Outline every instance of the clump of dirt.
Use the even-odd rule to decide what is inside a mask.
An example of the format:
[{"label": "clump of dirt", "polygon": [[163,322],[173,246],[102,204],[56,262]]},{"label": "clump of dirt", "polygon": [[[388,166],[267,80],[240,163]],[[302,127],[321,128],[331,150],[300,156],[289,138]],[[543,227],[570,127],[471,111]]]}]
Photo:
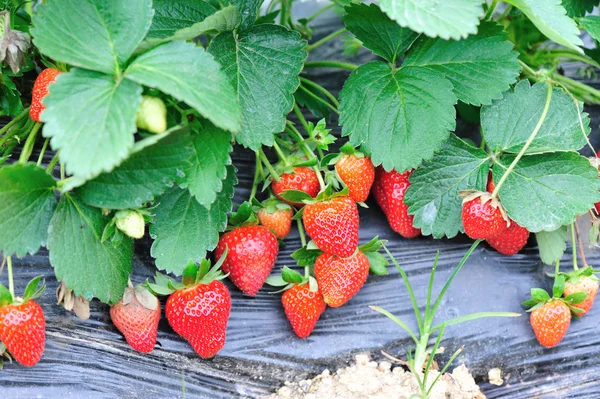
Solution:
[{"label": "clump of dirt", "polygon": [[[274,394],[263,399],[408,399],[411,395],[419,393],[417,381],[414,375],[401,367],[392,368],[392,364],[386,361],[378,363],[372,360],[366,355],[356,355],[356,364],[339,370],[333,375],[328,369],[311,380],[305,380],[292,383],[288,382]],[[486,399],[466,367],[462,365],[455,368],[452,373],[445,373],[437,382],[430,394],[430,399]],[[432,382],[438,375],[438,371],[432,371],[429,378]]]}]

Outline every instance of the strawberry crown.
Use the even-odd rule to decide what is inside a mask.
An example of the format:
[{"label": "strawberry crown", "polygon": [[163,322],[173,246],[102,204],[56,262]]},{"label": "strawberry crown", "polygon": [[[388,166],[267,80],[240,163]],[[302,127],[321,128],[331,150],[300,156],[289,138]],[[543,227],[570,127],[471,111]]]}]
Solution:
[{"label": "strawberry crown", "polygon": [[270,215],[280,210],[292,210],[292,207],[290,205],[275,198],[270,198],[262,202],[259,201],[254,197],[251,202],[253,206],[252,208],[255,213],[264,208]]},{"label": "strawberry crown", "polygon": [[576,305],[584,301],[587,297],[587,293],[581,292],[574,293],[563,298],[565,281],[566,280],[564,272],[556,275],[552,291],[552,297],[546,290],[539,288],[531,288],[531,299],[522,303],[523,307],[530,308],[526,311],[531,312],[541,307],[547,303],[555,301],[559,301],[565,303],[569,308],[575,317],[579,314],[583,312],[583,310],[573,305]]},{"label": "strawberry crown", "polygon": [[579,279],[583,277],[587,277],[595,281],[599,281],[598,277],[594,273],[598,271],[595,271],[592,267],[588,266],[587,268],[574,270],[568,273],[559,273],[565,276],[566,282],[570,283],[575,284],[579,281]]},{"label": "strawberry crown", "polygon": [[[40,297],[45,290],[46,286],[45,281],[41,280],[42,276],[37,276],[30,281],[27,285],[23,294],[23,297],[14,297],[13,293],[7,288],[4,285],[0,284],[0,307],[5,306],[12,304],[18,304],[25,303],[29,300],[32,300]],[[40,287],[40,280],[42,285]]]},{"label": "strawberry crown", "polygon": [[250,202],[246,201],[239,206],[236,212],[231,213],[229,220],[230,227],[237,227],[249,225],[254,225],[258,224],[258,220],[252,204]]}]

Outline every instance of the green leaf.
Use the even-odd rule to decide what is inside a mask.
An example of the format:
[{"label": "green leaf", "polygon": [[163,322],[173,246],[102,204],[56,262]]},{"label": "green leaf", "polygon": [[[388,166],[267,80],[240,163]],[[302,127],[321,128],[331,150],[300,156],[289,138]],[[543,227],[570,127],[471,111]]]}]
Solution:
[{"label": "green leaf", "polygon": [[[553,231],[564,225],[572,223],[577,216],[585,213],[600,201],[600,181],[597,170],[587,159],[574,152],[558,152],[525,156],[521,159],[500,189],[499,194],[500,199],[509,216],[520,225],[535,233],[542,231]],[[511,155],[507,155],[500,158],[493,168],[494,181],[499,181],[508,167],[515,158]]]},{"label": "green leaf", "polygon": [[153,0],[153,6],[155,13],[152,23],[147,36],[150,38],[166,38],[174,35],[176,31],[189,27],[194,24],[202,21],[209,16],[217,12],[217,9],[209,3],[202,0]]},{"label": "green leaf", "polygon": [[566,249],[567,231],[567,226],[563,226],[553,231],[541,231],[535,234],[538,245],[540,256],[542,262],[549,265],[553,265],[561,259]]},{"label": "green leaf", "polygon": [[301,283],[303,280],[303,276],[296,271],[286,266],[284,266],[282,270],[282,279],[288,283]]},{"label": "green leaf", "polygon": [[233,86],[242,108],[242,129],[236,136],[236,140],[241,144],[254,150],[258,150],[262,144],[270,146],[274,142],[273,134],[284,131],[286,116],[295,104],[293,94],[299,86],[298,75],[301,71],[307,54],[304,48],[306,43],[297,32],[292,32],[281,26],[271,25],[258,25],[236,35],[232,33],[220,33],[210,44],[209,50],[220,64]]},{"label": "green leaf", "polygon": [[179,40],[190,41],[204,33],[216,33],[233,30],[239,25],[240,19],[238,9],[234,6],[228,6],[207,17],[200,22],[193,23],[189,26],[180,28],[181,29],[171,32],[169,35],[160,37],[148,37],[140,44],[136,50],[138,54],[146,51],[163,43]]},{"label": "green leaf", "polygon": [[88,180],[100,174],[111,170],[125,159],[134,143],[133,135],[136,130],[136,112],[141,100],[142,88],[134,82],[126,80],[117,81],[111,76],[75,68],[68,73],[61,74],[52,86],[51,92],[43,101],[47,108],[41,115],[44,126],[43,135],[51,138],[51,147],[58,152],[61,164],[65,164],[67,173]]},{"label": "green leaf", "polygon": [[276,287],[282,287],[288,285],[286,281],[285,282],[281,276],[271,276],[266,279],[265,283],[271,286]]},{"label": "green leaf", "polygon": [[509,40],[508,35],[501,26],[490,22],[485,22],[480,25],[478,33],[460,41],[436,39],[423,37],[418,40],[408,53],[403,65],[419,66],[444,75],[453,85],[458,99],[466,103],[478,105],[483,104],[490,104],[492,100],[501,98],[503,92],[509,89],[510,84],[514,83],[520,72],[521,68],[518,63],[517,52],[513,51],[513,43]]},{"label": "green leaf", "polygon": [[310,200],[314,199],[310,195],[303,191],[297,190],[287,190],[280,193],[281,197],[286,200],[290,202],[297,203],[301,203],[306,200]]},{"label": "green leaf", "polygon": [[587,12],[591,12],[595,6],[597,6],[600,2],[597,0],[562,0],[562,5],[566,10],[568,16],[572,18],[577,17],[583,17]]},{"label": "green leaf", "polygon": [[89,300],[95,297],[106,303],[113,304],[117,303],[122,296],[132,270],[133,249],[131,238],[124,236],[116,248],[111,242],[101,243],[101,238],[104,227],[111,219],[103,214],[101,209],[88,206],[75,196],[70,194],[66,194],[61,198],[50,224],[48,242],[47,246],[50,252],[50,262],[54,268],[57,280],[62,281],[78,296],[82,296]]},{"label": "green leaf", "polygon": [[557,274],[559,275],[555,276],[555,280],[553,284],[553,296],[554,298],[558,298],[562,297],[563,293],[564,293],[565,277],[563,274]]},{"label": "green leaf", "polygon": [[427,36],[458,40],[476,32],[480,17],[484,14],[481,0],[380,0],[380,8],[401,26],[409,28],[418,33],[425,33]]},{"label": "green leaf", "polygon": [[234,166],[229,166],[226,180],[224,182],[223,189],[209,209],[202,206],[191,196],[188,190],[174,188],[166,192],[161,198],[149,231],[155,240],[151,248],[151,254],[156,260],[156,265],[158,269],[179,275],[183,272],[190,259],[199,263],[205,256],[207,252],[213,250],[217,245],[220,232],[224,231],[227,225],[227,213],[231,211],[234,186],[237,182]]},{"label": "green leaf", "polygon": [[585,292],[577,292],[572,294],[565,297],[565,301],[566,301],[572,304],[578,304],[582,302],[587,298],[588,294]]},{"label": "green leaf", "polygon": [[537,288],[532,288],[531,291],[531,295],[533,300],[537,302],[545,302],[549,300],[550,296],[545,290]]},{"label": "green leaf", "polygon": [[15,164],[0,168],[0,251],[3,251],[5,256],[16,255],[23,258],[27,253],[34,254],[46,242],[48,226],[57,202],[53,191],[56,187],[56,181],[42,169],[32,164]]},{"label": "green leaf", "polygon": [[220,0],[226,5],[234,5],[238,8],[240,15],[241,19],[241,23],[240,28],[245,29],[252,25],[255,21],[259,13],[263,0]]},{"label": "green leaf", "polygon": [[396,22],[392,20],[375,4],[368,5],[364,4],[353,4],[345,9],[347,13],[344,18],[344,23],[347,29],[363,42],[364,46],[371,50],[376,54],[384,58],[393,63],[411,46],[419,35],[409,29],[400,27]]},{"label": "green leaf", "polygon": [[[496,101],[490,106],[483,107],[481,113],[481,125],[488,147],[495,151],[518,153],[523,147],[538,123],[547,100],[547,87],[545,83],[538,83],[530,87],[528,80],[523,80],[516,85],[513,91],[506,92],[501,100]],[[583,103],[576,105],[573,99],[561,88],[554,88],[550,105],[546,118],[534,140],[525,153],[530,154],[551,151],[559,151],[578,150],[586,144],[586,138],[581,130],[580,117],[587,136],[590,132],[588,114],[583,112]]]},{"label": "green leaf", "polygon": [[202,128],[191,136],[193,150],[192,165],[186,172],[184,182],[191,193],[202,206],[209,207],[215,200],[218,194],[222,189],[223,185],[222,180],[226,178],[227,172],[227,165],[231,165],[230,151],[232,151],[231,140],[231,134],[209,124]]},{"label": "green leaf", "polygon": [[383,254],[376,252],[368,252],[364,254],[368,258],[370,266],[370,272],[376,275],[384,275],[388,274],[387,267],[389,263],[387,259]]},{"label": "green leaf", "polygon": [[193,152],[189,130],[178,127],[175,131],[159,135],[162,139],[155,144],[144,149],[134,154],[121,165],[109,173],[105,173],[88,182],[80,188],[78,192],[83,200],[88,204],[99,208],[118,209],[139,208],[161,194],[190,168]]},{"label": "green leaf", "polygon": [[506,2],[520,9],[543,34],[551,40],[559,44],[577,51],[583,54],[582,49],[578,46],[583,46],[583,43],[579,37],[580,32],[573,20],[567,16],[564,8],[561,4],[561,0],[506,0]]},{"label": "green leaf", "polygon": [[79,67],[109,74],[117,75],[128,60],[133,52],[146,35],[151,25],[153,15],[152,0],[129,0],[125,1],[103,0],[52,0],[49,4],[37,6],[32,32],[34,45],[45,55],[55,60]]},{"label": "green leaf", "polygon": [[409,67],[392,70],[389,65],[377,60],[363,65],[351,74],[341,92],[340,123],[343,127],[342,134],[350,137],[351,144],[356,147],[361,146],[361,150],[372,158],[375,165],[382,164],[386,170],[395,169],[400,172],[418,167],[423,160],[430,159],[435,151],[439,150],[456,123],[454,105],[456,101],[452,85],[443,76],[423,68]]},{"label": "green leaf", "polygon": [[579,24],[589,33],[592,38],[596,40],[600,40],[600,17],[596,16],[588,16],[583,18],[578,19]]},{"label": "green leaf", "polygon": [[240,128],[240,108],[230,84],[211,55],[202,48],[182,41],[177,41],[164,44],[139,56],[132,63],[127,69],[125,77],[143,85],[158,89],[188,104],[212,122],[217,126],[236,133]]},{"label": "green leaf", "polygon": [[315,264],[316,260],[323,252],[318,249],[308,249],[305,247],[301,247],[301,248],[292,253],[291,257],[297,261],[298,266],[311,266]]},{"label": "green leaf", "polygon": [[462,231],[462,200],[458,193],[462,190],[472,189],[484,191],[486,186],[489,167],[488,155],[483,151],[468,144],[451,133],[449,140],[444,145],[441,151],[411,174],[410,179],[411,184],[406,191],[404,201],[409,206],[408,212],[414,215],[414,226],[421,229],[423,235],[431,235],[435,238],[447,237],[452,238]]}]

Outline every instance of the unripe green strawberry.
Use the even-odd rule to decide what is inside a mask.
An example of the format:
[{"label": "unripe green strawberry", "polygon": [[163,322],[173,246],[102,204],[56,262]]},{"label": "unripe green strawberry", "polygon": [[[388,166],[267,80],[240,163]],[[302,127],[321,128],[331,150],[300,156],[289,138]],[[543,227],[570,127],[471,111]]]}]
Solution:
[{"label": "unripe green strawberry", "polygon": [[342,258],[326,253],[319,255],[315,262],[314,269],[315,277],[318,283],[319,289],[323,296],[325,302],[331,307],[340,307],[353,297],[362,287],[367,279],[370,267],[369,260],[362,252],[358,251],[355,255],[349,258]]},{"label": "unripe green strawberry", "polygon": [[27,300],[27,302],[20,304],[10,304],[0,307],[0,340],[7,348],[13,356],[21,365],[31,367],[38,363],[44,351],[45,341],[45,318],[42,308],[34,300]]},{"label": "unripe green strawberry", "polygon": [[136,211],[127,209],[129,210],[122,210],[118,211],[115,215],[115,222],[118,229],[128,236],[135,239],[139,239],[144,236],[145,226],[145,221],[143,215]]},{"label": "unripe green strawberry", "polygon": [[37,122],[41,122],[40,115],[45,108],[43,104],[43,100],[49,92],[49,86],[54,83],[57,77],[62,72],[54,68],[47,68],[39,74],[35,81],[32,92],[32,99],[30,109],[30,118]]},{"label": "unripe green strawberry", "polygon": [[301,285],[297,284],[282,294],[282,303],[287,317],[296,335],[301,338],[305,338],[310,335],[322,313],[326,310],[326,305],[320,292],[311,292],[309,283]]},{"label": "unripe green strawberry", "polygon": [[155,97],[147,96],[143,96],[142,101],[137,112],[137,119],[136,123],[138,128],[153,133],[159,134],[165,132],[167,129],[167,109],[162,99]]}]

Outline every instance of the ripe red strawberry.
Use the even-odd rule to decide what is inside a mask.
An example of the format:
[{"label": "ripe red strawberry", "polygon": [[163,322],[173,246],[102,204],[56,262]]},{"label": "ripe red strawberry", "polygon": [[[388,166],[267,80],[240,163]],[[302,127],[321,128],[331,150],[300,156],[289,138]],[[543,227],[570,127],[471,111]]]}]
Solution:
[{"label": "ripe red strawberry", "polygon": [[374,181],[375,177],[375,168],[369,157],[361,157],[351,154],[345,154],[335,163],[335,168],[340,178],[348,188],[349,195],[355,202],[362,202],[366,201]]},{"label": "ripe red strawberry", "polygon": [[45,343],[45,320],[43,311],[39,304],[30,299],[24,303],[18,304],[14,303],[0,307],[0,340],[7,348],[13,356],[21,365],[31,367],[38,363],[44,351]]},{"label": "ripe red strawberry", "polygon": [[399,173],[396,171],[386,172],[382,167],[378,167],[374,188],[375,197],[378,203],[385,214],[392,229],[406,238],[414,238],[420,234],[421,230],[413,227],[414,216],[408,214],[408,207],[404,202],[404,196],[406,191],[410,185],[409,178],[413,171],[407,171],[403,173]]},{"label": "ripe red strawberry", "polygon": [[274,193],[277,197],[290,204],[298,207],[302,207],[304,203],[295,203],[287,201],[281,197],[281,193],[288,190],[296,190],[305,192],[314,198],[319,193],[320,187],[319,181],[315,171],[308,167],[294,167],[293,169],[294,173],[284,173],[280,176],[280,180],[278,181],[273,180],[271,186]]},{"label": "ripe red strawberry", "polygon": [[326,310],[326,305],[320,292],[314,292],[310,291],[309,283],[302,285],[297,284],[282,294],[282,303],[287,317],[296,335],[301,338],[305,338],[310,335],[322,313]]},{"label": "ripe red strawberry", "polygon": [[588,294],[584,301],[574,305],[575,307],[584,310],[576,315],[582,316],[589,312],[592,307],[600,285],[598,280],[588,276],[580,276],[575,280],[567,279],[564,288],[564,295],[565,297],[578,292],[584,292]]},{"label": "ripe red strawberry", "polygon": [[131,347],[137,351],[144,353],[150,353],[153,349],[156,343],[157,331],[161,313],[160,304],[157,298],[144,286],[139,286],[134,288],[130,287],[126,288],[123,298],[115,305],[111,307],[110,312],[111,319],[120,332],[125,336],[126,340]]},{"label": "ripe red strawberry", "polygon": [[358,244],[359,216],[357,205],[350,197],[335,197],[331,199],[306,205],[302,217],[303,222],[307,233],[322,251],[342,257],[348,257],[355,253]]},{"label": "ripe red strawberry", "polygon": [[32,92],[32,99],[30,109],[30,118],[37,122],[40,122],[40,114],[45,108],[42,102],[45,97],[48,93],[48,87],[55,81],[57,76],[62,72],[54,68],[47,68],[41,72],[35,80]]},{"label": "ripe red strawberry", "polygon": [[495,189],[495,185],[493,179],[492,173],[491,170],[488,174],[488,178],[486,187],[486,191],[491,194]]},{"label": "ripe red strawberry", "polygon": [[511,220],[509,227],[499,234],[493,237],[487,239],[488,244],[500,253],[504,255],[513,255],[519,252],[527,243],[530,233],[526,228],[522,227],[515,222]]},{"label": "ripe red strawberry", "polygon": [[260,224],[271,230],[277,239],[285,239],[289,235],[291,227],[293,214],[292,209],[276,209],[272,212],[266,208],[262,208],[258,211],[257,216]]},{"label": "ripe red strawberry", "polygon": [[176,291],[169,296],[165,308],[166,317],[174,331],[190,343],[198,355],[204,358],[214,357],[225,344],[227,323],[230,315],[231,303],[230,293],[227,288],[222,282],[215,280],[207,284],[200,284]]},{"label": "ripe red strawberry", "polygon": [[564,337],[570,325],[571,319],[571,311],[567,305],[560,300],[553,300],[544,304],[531,312],[530,321],[537,339],[542,346],[547,347],[552,347],[557,345]]},{"label": "ripe red strawberry", "polygon": [[367,279],[370,267],[369,260],[362,252],[358,251],[355,256],[348,258],[341,258],[327,253],[323,253],[315,260],[314,270],[315,276],[318,283],[319,289],[323,296],[325,303],[331,307],[340,307],[353,297],[362,287]]},{"label": "ripe red strawberry", "polygon": [[243,226],[234,229],[221,237],[215,251],[216,258],[220,258],[228,247],[229,252],[221,268],[225,273],[229,273],[229,277],[236,286],[245,293],[251,296],[255,296],[271,272],[277,257],[279,248],[277,238],[265,226]]},{"label": "ripe red strawberry", "polygon": [[503,232],[508,227],[507,222],[502,212],[501,206],[496,200],[492,199],[489,193],[476,193],[465,198],[462,209],[462,221],[465,232],[471,239],[487,239],[495,236]]}]

